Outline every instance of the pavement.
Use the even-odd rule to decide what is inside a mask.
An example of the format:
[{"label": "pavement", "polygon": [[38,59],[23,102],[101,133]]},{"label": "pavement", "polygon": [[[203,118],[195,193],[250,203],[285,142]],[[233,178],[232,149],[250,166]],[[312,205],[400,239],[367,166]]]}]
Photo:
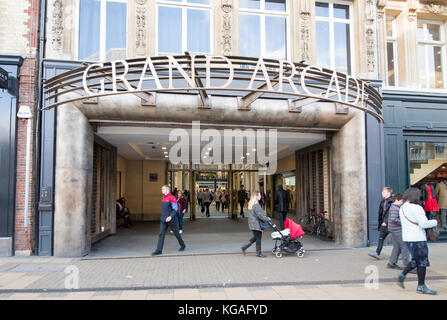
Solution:
[{"label": "pavement", "polygon": [[126,258],[114,257],[93,259],[45,257],[16,257],[0,258],[0,299],[5,300],[41,299],[88,300],[123,300],[132,299],[169,300],[173,299],[192,300],[262,300],[285,299],[302,300],[325,299],[335,300],[342,299],[356,300],[425,299],[447,299],[447,243],[429,243],[429,256],[431,265],[427,270],[427,287],[439,291],[437,296],[416,294],[417,279],[415,274],[408,274],[405,289],[398,287],[393,278],[399,271],[385,268],[391,251],[391,246],[385,246],[380,261],[366,255],[374,248],[360,248],[342,249],[336,248],[307,250],[304,258],[299,258],[295,255],[284,255],[281,259],[266,251],[267,258],[255,257],[254,248],[245,256],[240,253],[194,254]]}]

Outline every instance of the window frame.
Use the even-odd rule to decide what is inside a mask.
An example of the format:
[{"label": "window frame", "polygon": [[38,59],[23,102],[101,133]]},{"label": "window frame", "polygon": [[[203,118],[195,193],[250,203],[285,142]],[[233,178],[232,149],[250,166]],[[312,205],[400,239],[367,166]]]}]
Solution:
[{"label": "window frame", "polygon": [[[349,25],[349,39],[350,45],[349,52],[350,58],[348,70],[346,73],[349,75],[355,75],[356,71],[355,40],[354,34],[355,28],[354,29],[355,23],[353,6],[353,2],[342,0],[316,0],[315,3],[315,8],[317,3],[327,3],[329,6],[329,17],[317,16],[315,11],[315,25],[317,21],[328,22],[329,24],[330,51],[330,66],[319,66],[321,67],[336,70],[334,48],[335,41],[334,36],[334,23],[337,22],[347,24]],[[333,13],[333,8],[334,4],[347,5],[349,8],[349,19],[334,18]],[[318,33],[315,29],[315,35]]]},{"label": "window frame", "polygon": [[[128,0],[98,0],[100,3],[100,32],[99,55],[98,62],[106,62],[105,58],[106,56],[106,28],[107,2],[118,2],[126,4],[126,47],[125,45],[126,59],[128,56]],[[75,54],[75,59],[79,61],[79,35],[80,27],[79,29],[80,13],[80,0],[75,0],[75,16],[74,14],[75,21],[74,29],[75,31],[74,42],[73,46]]]},{"label": "window frame", "polygon": [[286,53],[285,51],[286,57],[282,60],[288,60],[291,56],[291,43],[290,20],[290,0],[285,0],[286,9],[284,12],[280,11],[266,10],[265,7],[265,0],[260,0],[260,9],[243,8],[239,7],[238,10],[238,55],[240,55],[239,50],[239,14],[246,14],[260,16],[260,37],[261,41],[260,50],[260,57],[267,59],[274,59],[266,55],[266,42],[265,38],[266,34],[265,29],[265,20],[266,16],[275,17],[279,17],[286,18]]},{"label": "window frame", "polygon": [[[440,40],[420,40],[418,36],[417,39],[418,50],[420,45],[424,45],[425,71],[426,80],[425,87],[423,87],[421,82],[418,83],[418,87],[422,89],[437,90],[446,90],[446,43],[444,27],[444,22],[435,20],[418,19],[417,23],[423,23],[424,37],[427,35],[427,24],[434,24],[439,25],[440,29]],[[427,60],[428,55],[427,48],[429,46],[440,46],[441,48],[442,77],[443,83],[441,88],[434,88],[429,86],[430,82],[429,72]],[[418,66],[418,72],[421,72],[421,68]],[[419,62],[419,56],[418,58],[418,64]]]},{"label": "window frame", "polygon": [[[201,54],[212,54],[214,51],[214,10],[213,0],[210,0],[210,4],[206,4],[188,3],[187,0],[181,0],[181,2],[177,2],[166,0],[155,0],[155,7],[155,49],[156,55],[176,55],[183,54],[188,51],[187,46],[187,9],[196,9],[209,10],[210,16],[210,52],[195,52],[189,51],[190,53]],[[182,44],[181,42],[182,52],[179,53],[159,51],[159,6],[178,8],[182,9]]]},{"label": "window frame", "polygon": [[[396,17],[394,16],[386,16],[386,19],[384,20],[385,28],[386,47],[385,52],[387,52],[387,47],[390,42],[393,44],[393,48],[394,70],[394,85],[390,85],[389,83],[388,70],[388,55],[386,55],[385,63],[386,77],[386,84],[387,86],[398,87],[399,85],[398,59],[397,45],[396,24]],[[392,36],[388,36],[387,31],[386,22],[388,21],[392,21]]]}]

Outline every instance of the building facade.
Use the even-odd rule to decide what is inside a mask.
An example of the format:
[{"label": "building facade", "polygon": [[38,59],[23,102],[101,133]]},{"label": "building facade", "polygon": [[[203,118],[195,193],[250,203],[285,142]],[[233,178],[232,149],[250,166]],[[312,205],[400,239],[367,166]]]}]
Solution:
[{"label": "building facade", "polygon": [[[272,177],[257,176],[250,171],[251,167],[217,167],[213,169],[230,191],[244,184],[249,190],[262,189],[272,197],[277,185],[286,186],[292,196],[291,215],[297,221],[311,210],[326,211],[333,226],[334,241],[345,246],[363,246],[377,239],[377,211],[381,186],[388,185],[401,192],[410,185],[410,168],[407,145],[416,142],[439,143],[446,140],[445,91],[445,21],[447,7],[442,2],[363,0],[346,1],[238,0],[43,0],[39,14],[45,18],[41,28],[43,57],[39,74],[47,81],[40,100],[33,99],[32,110],[60,104],[34,114],[39,125],[32,139],[38,153],[30,155],[38,167],[31,179],[31,195],[29,220],[33,227],[25,229],[20,217],[20,205],[15,205],[14,251],[45,255],[79,256],[88,254],[92,244],[117,231],[114,200],[124,195],[135,219],[147,220],[156,219],[159,188],[164,182],[176,187],[195,189],[200,170],[192,165],[181,167],[170,164],[162,153],[171,127],[186,128],[194,121],[200,121],[207,128],[276,128],[280,133],[280,143],[287,150],[278,157],[277,170]],[[281,96],[268,92],[258,93],[237,91],[197,90],[160,91],[134,94],[100,96],[87,100],[82,91],[80,72],[98,62],[103,62],[106,87],[114,82],[112,68],[117,66],[124,75],[123,60],[129,67],[128,81],[133,67],[141,71],[146,57],[152,57],[168,70],[170,63],[162,57],[183,56],[178,63],[185,63],[190,55],[204,55],[245,59],[235,74],[243,78],[243,68],[253,72],[260,58],[271,59],[265,73],[276,91],[279,61],[295,62],[298,69],[313,66],[351,76],[353,81],[367,81],[372,91],[364,96],[366,109],[362,110],[330,99],[338,92],[318,98]],[[383,96],[379,109],[371,113],[375,91]],[[56,96],[71,85],[75,95]],[[158,141],[148,127],[165,134]],[[200,88],[207,87],[205,74],[197,76],[205,83],[195,85]],[[256,80],[253,87],[266,91],[263,83]],[[15,181],[18,186],[21,169],[18,161]],[[116,91],[127,90],[122,79]],[[334,79],[328,77],[324,86],[330,88]],[[11,21],[3,21],[6,30],[11,29]],[[17,140],[16,155],[24,145]],[[275,216],[274,203],[270,202],[271,215]],[[101,88],[92,79],[92,90]],[[16,7],[22,15],[28,9]],[[24,197],[16,193],[17,202]],[[0,53],[10,53],[6,47]],[[222,71],[227,80],[229,73]]]}]

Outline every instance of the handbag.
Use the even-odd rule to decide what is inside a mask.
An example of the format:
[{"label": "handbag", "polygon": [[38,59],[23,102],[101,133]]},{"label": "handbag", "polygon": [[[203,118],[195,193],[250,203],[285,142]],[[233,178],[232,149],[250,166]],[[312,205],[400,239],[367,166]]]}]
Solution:
[{"label": "handbag", "polygon": [[[440,232],[439,231],[437,227],[436,226],[434,227],[425,229],[427,238],[429,241],[434,242],[438,241]],[[407,218],[403,210],[402,208],[403,216],[411,223],[417,225],[419,225]]]}]

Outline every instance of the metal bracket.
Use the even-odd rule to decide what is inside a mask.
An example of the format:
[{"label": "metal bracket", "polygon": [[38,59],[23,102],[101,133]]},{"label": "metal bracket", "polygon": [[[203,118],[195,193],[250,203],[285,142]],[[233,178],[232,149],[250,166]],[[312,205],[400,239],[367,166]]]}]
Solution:
[{"label": "metal bracket", "polygon": [[199,109],[211,109],[211,97],[212,96],[208,95],[197,94],[197,98],[198,100],[197,104]]},{"label": "metal bracket", "polygon": [[288,99],[288,112],[295,113],[301,113],[302,111],[302,106],[298,104],[299,99]]},{"label": "metal bracket", "polygon": [[148,107],[155,107],[156,105],[156,93],[151,93],[150,95],[149,93],[147,97],[140,97],[141,99],[141,106]]},{"label": "metal bracket", "polygon": [[251,109],[251,103],[247,104],[243,97],[237,97],[237,102],[238,110],[243,111],[250,111]]},{"label": "metal bracket", "polygon": [[345,105],[339,103],[335,103],[335,113],[338,114],[348,114],[349,112],[349,107],[348,107]]}]

